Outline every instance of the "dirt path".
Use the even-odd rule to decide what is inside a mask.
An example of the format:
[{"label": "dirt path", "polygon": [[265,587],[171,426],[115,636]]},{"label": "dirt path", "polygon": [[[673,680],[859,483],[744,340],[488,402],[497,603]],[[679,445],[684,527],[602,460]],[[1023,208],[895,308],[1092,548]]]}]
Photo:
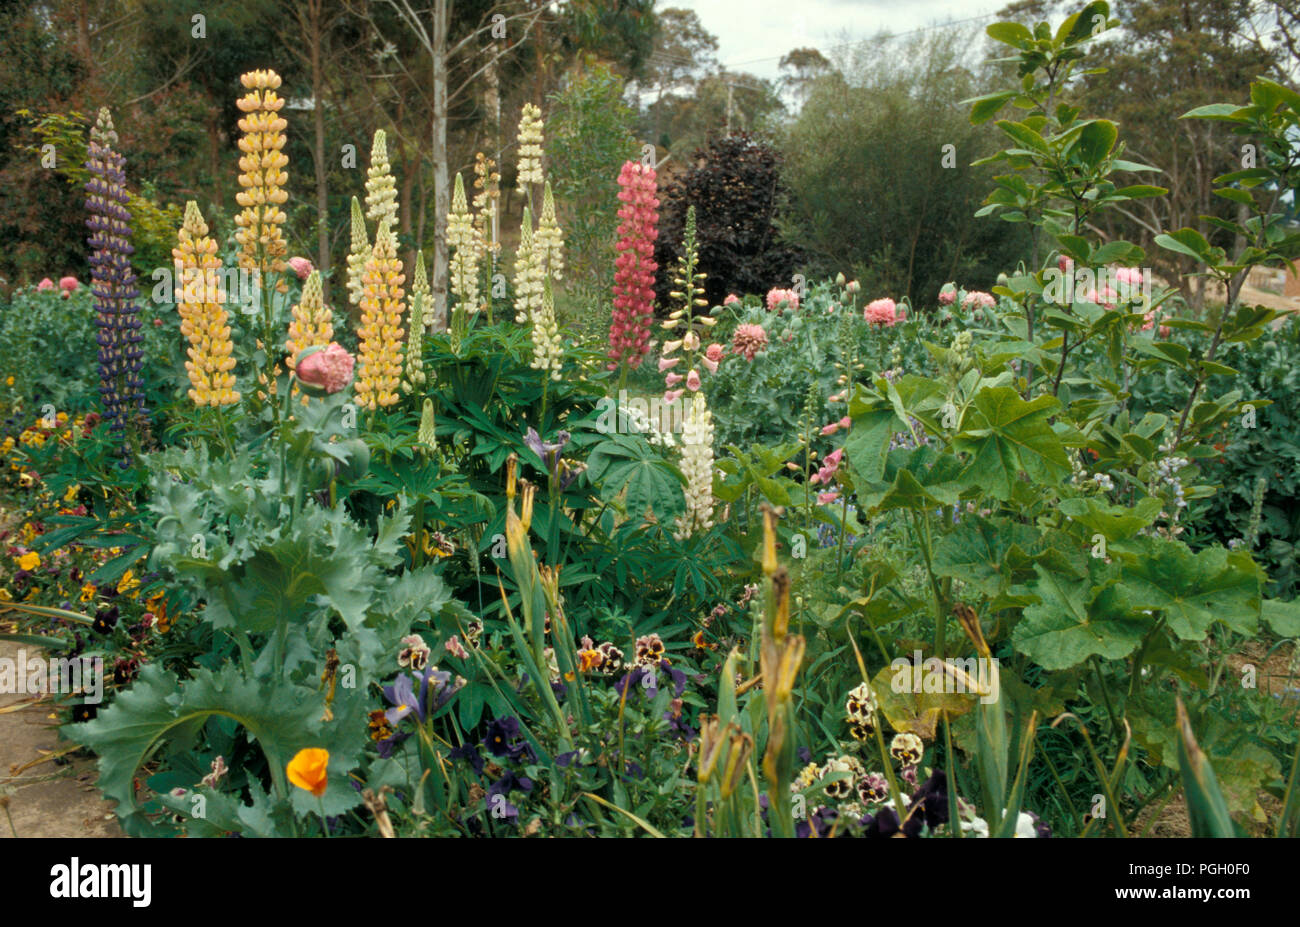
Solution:
[{"label": "dirt path", "polygon": [[[26,695],[0,694],[0,801],[8,799],[9,820],[0,811],[0,838],[23,837],[122,837],[110,804],[103,801],[95,787],[95,763],[88,758],[53,758],[71,745],[59,739],[53,707],[46,700]],[[21,645],[0,641],[0,658],[18,659]]]}]

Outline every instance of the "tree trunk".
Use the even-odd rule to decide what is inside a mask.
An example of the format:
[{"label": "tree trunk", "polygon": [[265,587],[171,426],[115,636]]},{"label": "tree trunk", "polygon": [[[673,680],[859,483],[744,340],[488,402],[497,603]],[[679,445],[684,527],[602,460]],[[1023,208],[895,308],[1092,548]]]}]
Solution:
[{"label": "tree trunk", "polygon": [[447,325],[448,263],[449,259],[446,237],[447,217],[450,205],[447,144],[448,90],[447,46],[450,0],[435,0],[433,8],[432,55],[433,104],[432,125],[432,159],[435,208],[432,294],[434,299],[433,330],[444,330]]}]

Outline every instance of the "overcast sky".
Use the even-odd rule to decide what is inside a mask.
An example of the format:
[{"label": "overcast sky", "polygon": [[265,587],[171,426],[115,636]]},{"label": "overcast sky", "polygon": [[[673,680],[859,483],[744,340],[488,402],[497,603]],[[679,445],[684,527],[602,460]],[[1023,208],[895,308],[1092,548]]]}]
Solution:
[{"label": "overcast sky", "polygon": [[959,20],[980,19],[991,24],[1007,0],[657,0],[657,8],[679,7],[694,10],[707,30],[719,39],[719,61],[730,70],[739,70],[770,78],[779,76],[779,58],[796,47],[813,46],[831,58],[830,49],[846,40],[867,39],[886,29],[896,34]]}]

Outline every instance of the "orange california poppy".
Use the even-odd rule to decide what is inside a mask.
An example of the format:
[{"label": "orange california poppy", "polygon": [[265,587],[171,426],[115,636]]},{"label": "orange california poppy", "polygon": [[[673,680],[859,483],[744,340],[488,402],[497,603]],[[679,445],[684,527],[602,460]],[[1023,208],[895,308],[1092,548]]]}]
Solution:
[{"label": "orange california poppy", "polygon": [[307,791],[319,798],[324,794],[327,784],[327,770],[329,755],[327,750],[319,748],[305,748],[297,753],[287,766],[288,778],[292,784]]}]

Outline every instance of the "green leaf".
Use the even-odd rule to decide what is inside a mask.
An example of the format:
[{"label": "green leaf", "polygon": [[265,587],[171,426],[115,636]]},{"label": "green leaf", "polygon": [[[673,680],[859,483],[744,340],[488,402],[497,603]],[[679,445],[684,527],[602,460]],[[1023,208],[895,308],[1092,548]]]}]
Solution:
[{"label": "green leaf", "polygon": [[1185,640],[1204,640],[1211,624],[1216,620],[1241,633],[1252,634],[1257,630],[1261,605],[1259,569],[1245,552],[1230,552],[1222,548],[1210,548],[1195,554],[1179,542],[1156,538],[1140,538],[1137,556],[1125,560],[1120,597],[1130,609],[1160,611],[1176,635]]},{"label": "green leaf", "polygon": [[970,117],[971,123],[976,125],[984,123],[995,116],[1003,107],[1010,100],[1016,95],[1014,91],[1005,91],[962,101],[972,106]]},{"label": "green leaf", "polygon": [[1079,497],[1060,501],[1058,510],[1085,528],[1085,539],[1090,545],[1093,534],[1100,533],[1110,542],[1130,538],[1143,528],[1151,524],[1160,514],[1162,507],[1161,500],[1153,498],[1144,498],[1133,508],[1110,504],[1103,500],[1092,497]]},{"label": "green leaf", "polygon": [[[1117,607],[1112,590],[1116,580],[1111,578],[1096,586],[1093,576],[1079,580],[1067,579],[1036,564],[1037,578],[1027,585],[1039,598],[1039,602],[1026,608],[1022,619],[1012,632],[1012,642],[1016,649],[1049,670],[1063,670],[1079,664],[1095,655],[1108,659],[1123,659],[1136,649],[1149,627],[1149,622],[1135,620],[1124,610]],[[1094,563],[1093,575],[1102,572]]]},{"label": "green leaf", "polygon": [[1001,500],[1010,501],[1014,484],[1022,471],[1032,483],[1056,485],[1069,469],[1069,461],[1060,439],[1048,423],[1048,417],[1061,406],[1053,396],[1039,396],[1027,402],[1012,387],[992,387],[980,391],[964,415],[961,432],[953,438],[954,450],[971,454],[971,460],[962,475],[964,485],[981,486]]},{"label": "green leaf", "polygon": [[1179,698],[1177,703],[1178,745],[1178,756],[1193,837],[1231,838],[1235,836],[1235,830],[1228,809],[1211,764],[1196,742],[1185,708]]},{"label": "green leaf", "polygon": [[1004,44],[1023,49],[1033,41],[1033,35],[1027,27],[1019,23],[1011,22],[997,22],[986,27],[986,33],[992,38]]},{"label": "green leaf", "polygon": [[[266,755],[273,779],[284,789],[286,765],[299,749],[311,746],[337,750],[351,719],[364,737],[363,713],[354,718],[340,718],[328,724],[322,722],[323,694],[314,689],[245,679],[234,664],[227,664],[217,672],[201,668],[183,682],[154,662],[143,667],[133,685],[119,693],[114,701],[92,721],[64,726],[61,731],[71,740],[89,747],[99,755],[99,784],[106,797],[115,801],[124,830],[136,836],[143,835],[156,827],[138,805],[134,780],[138,769],[161,749],[173,751],[189,749],[209,719],[218,716],[235,720]],[[336,767],[332,758],[328,789],[352,791],[344,769]]]},{"label": "green leaf", "polygon": [[1202,235],[1194,229],[1184,228],[1172,233],[1156,235],[1154,240],[1157,245],[1171,251],[1185,255],[1204,262],[1209,263],[1210,245]]},{"label": "green leaf", "polygon": [[997,596],[1008,583],[1009,568],[1004,565],[1009,549],[1017,545],[1022,549],[1031,548],[1039,539],[1038,530],[1010,519],[991,519],[978,516],[966,516],[952,532],[945,536],[935,545],[932,565],[936,575],[956,577],[990,598]]},{"label": "green leaf", "polygon": [[1262,603],[1262,617],[1269,627],[1279,636],[1285,638],[1300,638],[1300,602],[1268,599]]},{"label": "green leaf", "polygon": [[1110,153],[1118,137],[1118,129],[1115,123],[1105,120],[1095,120],[1084,127],[1080,134],[1078,142],[1078,151],[1085,164],[1095,167],[1101,163]]}]

